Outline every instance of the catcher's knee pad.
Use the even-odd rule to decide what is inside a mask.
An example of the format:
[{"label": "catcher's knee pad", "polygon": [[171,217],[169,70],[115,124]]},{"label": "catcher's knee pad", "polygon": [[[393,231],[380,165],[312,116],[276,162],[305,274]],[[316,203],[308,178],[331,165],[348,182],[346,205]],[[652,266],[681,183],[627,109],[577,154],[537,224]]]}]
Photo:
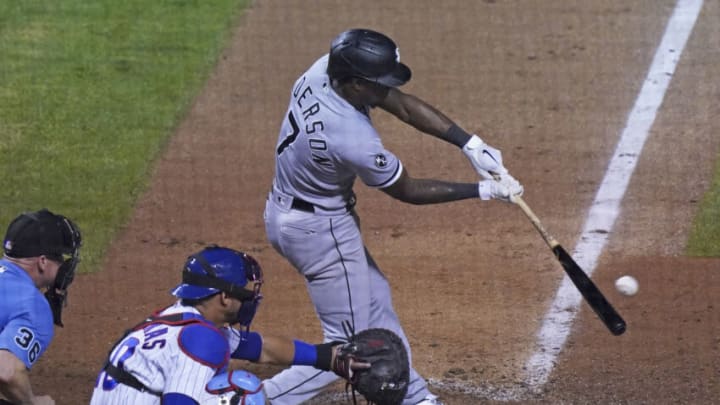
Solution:
[{"label": "catcher's knee pad", "polygon": [[250,372],[242,370],[234,370],[221,373],[212,378],[206,387],[206,391],[212,395],[206,400],[202,401],[200,405],[234,405],[238,404],[255,405],[265,405],[266,401],[266,396],[263,389],[263,385],[260,379]]}]

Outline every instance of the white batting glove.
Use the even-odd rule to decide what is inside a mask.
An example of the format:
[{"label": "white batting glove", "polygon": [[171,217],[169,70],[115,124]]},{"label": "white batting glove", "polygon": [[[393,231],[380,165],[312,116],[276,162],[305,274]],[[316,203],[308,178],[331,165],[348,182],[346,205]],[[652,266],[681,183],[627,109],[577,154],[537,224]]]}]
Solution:
[{"label": "white batting glove", "polygon": [[482,200],[498,199],[503,201],[510,202],[510,198],[511,194],[509,189],[506,186],[499,182],[494,180],[483,180],[478,183],[479,195]]},{"label": "white batting glove", "polygon": [[494,178],[492,174],[497,174],[501,175],[508,173],[507,169],[503,165],[502,156],[501,152],[485,143],[481,138],[476,135],[472,135],[469,141],[463,146],[462,150],[469,160],[476,171],[484,178],[490,180]]}]

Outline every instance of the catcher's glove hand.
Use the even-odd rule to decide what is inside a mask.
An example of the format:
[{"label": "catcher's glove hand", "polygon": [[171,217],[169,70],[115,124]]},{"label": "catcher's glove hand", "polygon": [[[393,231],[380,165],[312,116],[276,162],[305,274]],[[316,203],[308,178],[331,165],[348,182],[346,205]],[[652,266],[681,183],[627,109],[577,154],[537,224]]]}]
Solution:
[{"label": "catcher's glove hand", "polygon": [[[348,343],[343,344],[338,347],[334,357],[332,368],[335,373],[347,379],[353,390],[359,392],[370,403],[381,405],[394,405],[401,404],[407,392],[409,381],[409,363],[407,351],[400,337],[388,329],[375,328],[365,330],[351,337]],[[359,368],[355,366],[359,363],[369,364],[369,368]]]}]

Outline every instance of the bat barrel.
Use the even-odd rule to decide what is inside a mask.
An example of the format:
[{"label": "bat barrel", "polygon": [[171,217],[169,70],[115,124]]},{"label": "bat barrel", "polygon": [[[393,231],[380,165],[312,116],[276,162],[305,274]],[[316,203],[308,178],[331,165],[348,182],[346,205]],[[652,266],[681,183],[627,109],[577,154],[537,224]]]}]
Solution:
[{"label": "bat barrel", "polygon": [[538,218],[520,196],[511,196],[511,201],[519,206],[551,249],[569,277],[586,301],[613,335],[617,336],[623,334],[626,330],[626,323],[618,313],[611,305],[589,277],[563,248],[558,241],[554,239],[544,227]]}]

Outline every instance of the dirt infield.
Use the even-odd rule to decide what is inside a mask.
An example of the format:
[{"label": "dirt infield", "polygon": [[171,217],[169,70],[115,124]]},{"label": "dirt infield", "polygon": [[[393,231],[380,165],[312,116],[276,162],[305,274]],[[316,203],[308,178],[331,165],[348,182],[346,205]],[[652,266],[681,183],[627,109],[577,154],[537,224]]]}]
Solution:
[{"label": "dirt infield", "polygon": [[[367,1],[363,2],[257,0],[238,22],[233,41],[155,168],[151,186],[138,202],[133,217],[114,242],[100,273],[79,276],[73,288],[65,326],[31,374],[38,392],[52,394],[60,404],[86,404],[107,350],[122,331],[156,308],[171,302],[168,292],[179,280],[179,271],[186,255],[213,241],[251,252],[266,270],[265,300],[253,326],[259,331],[318,341],[321,332],[300,276],[268,245],[261,215],[272,176],[274,143],[293,79],[323,52],[337,33],[351,27],[367,27],[386,32],[399,43],[402,59],[413,68],[413,79],[404,89],[433,103],[468,130],[479,132],[489,143],[501,149],[508,168],[526,187],[525,199],[552,232],[569,250],[573,247],[673,7],[671,0],[545,1]],[[613,338],[584,303],[548,383],[536,392],[524,387],[524,365],[535,345],[537,331],[564,273],[520,210],[506,203],[470,201],[426,207],[408,206],[358,184],[358,206],[367,246],[393,285],[395,305],[413,347],[414,364],[448,404],[505,403],[711,403],[720,397],[718,358],[720,354],[720,309],[713,299],[720,293],[720,260],[682,258],[690,223],[707,188],[720,144],[720,85],[716,75],[720,54],[713,50],[719,39],[720,4],[707,2],[689,41],[622,204],[622,210],[593,278],[629,323],[626,335]],[[388,148],[396,153],[414,176],[470,181],[476,176],[459,150],[420,134],[378,111],[373,116]],[[622,298],[612,287],[614,278],[631,273],[641,282],[638,296]],[[328,394],[312,403],[344,403],[342,395]],[[266,377],[278,368],[247,365],[251,371]]]}]

